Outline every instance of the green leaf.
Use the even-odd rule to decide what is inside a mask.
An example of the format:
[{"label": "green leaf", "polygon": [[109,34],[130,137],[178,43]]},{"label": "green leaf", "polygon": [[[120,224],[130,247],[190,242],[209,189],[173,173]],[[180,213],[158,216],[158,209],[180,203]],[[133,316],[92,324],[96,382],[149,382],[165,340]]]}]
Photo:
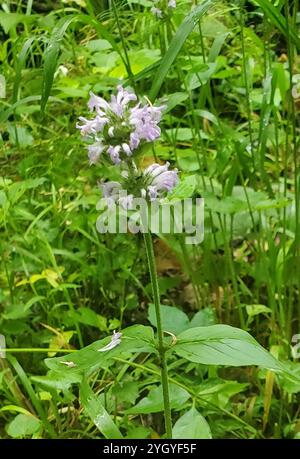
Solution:
[{"label": "green leaf", "polygon": [[20,23],[29,22],[30,22],[35,19],[34,18],[33,16],[27,16],[22,14],[9,12],[10,13],[2,12],[4,11],[0,12],[0,24],[6,34],[7,34]]},{"label": "green leaf", "polygon": [[240,383],[236,381],[227,381],[216,378],[212,379],[208,379],[197,387],[197,394],[201,399],[206,401],[212,403],[220,408],[226,408],[231,397],[246,390],[250,384]]},{"label": "green leaf", "polygon": [[139,391],[139,387],[137,382],[133,381],[121,381],[113,386],[112,391],[112,392],[117,398],[118,402],[126,402],[131,404],[131,405],[135,403],[135,401],[138,397]]},{"label": "green leaf", "polygon": [[39,430],[41,426],[41,421],[34,417],[35,416],[31,416],[24,414],[18,414],[9,424],[6,429],[9,436],[13,438],[22,438],[26,437],[31,436]]},{"label": "green leaf", "polygon": [[[133,50],[128,52],[128,56],[130,63],[131,68],[134,75],[139,73],[159,61],[160,53],[158,49],[150,49],[144,48],[146,49]],[[128,70],[123,60],[119,65],[115,65],[113,69],[109,73],[110,77],[121,78],[125,78],[127,74]]]},{"label": "green leaf", "polygon": [[1,110],[0,115],[0,122],[5,122],[9,117],[15,110],[16,109],[21,108],[25,105],[30,102],[33,102],[41,100],[41,95],[36,95],[38,96],[30,96],[26,97],[23,99],[19,100],[13,104],[9,106],[6,110]]},{"label": "green leaf", "polygon": [[112,48],[112,45],[106,40],[101,39],[97,39],[95,40],[90,40],[86,45],[87,48],[92,52],[97,52],[110,49]]},{"label": "green leaf", "polygon": [[[160,308],[161,312],[162,326],[164,331],[168,331],[176,335],[187,329],[189,326],[189,320],[187,315],[182,311],[175,306],[171,306],[161,305]],[[157,325],[156,319],[155,308],[154,304],[150,304],[148,312],[148,319],[152,325],[156,327]]]},{"label": "green leaf", "polygon": [[173,439],[211,439],[212,437],[209,425],[203,416],[194,408],[193,408],[178,419],[173,428]]},{"label": "green leaf", "polygon": [[44,55],[44,60],[43,81],[41,103],[41,111],[43,112],[50,94],[51,88],[53,83],[54,75],[57,65],[58,57],[62,40],[67,29],[70,24],[75,20],[76,16],[66,16],[68,17],[61,18],[54,29],[49,41],[47,48]]},{"label": "green leaf", "polygon": [[95,425],[104,436],[105,438],[112,439],[118,439],[123,438],[121,433],[103,406],[99,398],[94,394],[87,381],[83,379],[80,389],[80,399],[83,406]]},{"label": "green leaf", "polygon": [[214,325],[215,323],[215,316],[214,312],[212,308],[207,307],[197,312],[193,317],[190,323],[190,328],[195,327],[200,327]]},{"label": "green leaf", "polygon": [[[65,375],[75,374],[81,375],[85,372],[91,373],[95,371],[99,368],[107,368],[113,362],[113,358],[125,352],[145,352],[152,353],[156,352],[154,337],[152,328],[140,325],[135,325],[122,330],[121,343],[111,350],[102,352],[97,351],[107,345],[111,340],[110,336],[95,342],[88,346],[62,357],[46,359],[45,363],[47,367],[56,372],[58,377],[64,379]],[[71,365],[65,364],[62,362],[72,362]]]},{"label": "green leaf", "polygon": [[126,439],[143,439],[148,437],[151,432],[152,431],[148,428],[141,425],[141,426],[136,427],[132,428],[129,428],[128,433],[126,437]]},{"label": "green leaf", "polygon": [[187,93],[183,92],[177,92],[175,93],[169,94],[166,103],[166,108],[165,113],[167,113],[172,110],[172,109],[178,105],[180,105],[189,97]]},{"label": "green leaf", "polygon": [[26,409],[20,406],[14,405],[4,405],[0,410],[1,412],[5,411],[9,411],[16,412],[23,414],[30,417],[34,417],[35,418],[33,414]]},{"label": "green leaf", "polygon": [[[169,200],[176,199],[183,199],[187,198],[192,197],[193,194],[195,190],[197,183],[197,179],[196,175],[190,175],[181,179],[178,184],[174,189],[169,195]],[[179,165],[179,161],[178,159],[178,163]]]},{"label": "green leaf", "polygon": [[[189,148],[185,148],[187,149],[178,150],[177,155],[177,160],[180,170],[187,172],[193,172],[199,170],[201,166],[200,157],[199,159],[199,154],[193,150]],[[180,182],[178,186],[179,188],[180,184]]]},{"label": "green leaf", "polygon": [[250,305],[246,305],[246,310],[248,317],[248,323],[251,323],[253,319],[256,315],[263,314],[269,314],[272,312],[270,308],[264,305],[258,304],[254,304]]},{"label": "green leaf", "polygon": [[64,374],[63,379],[59,374],[54,371],[50,370],[46,376],[31,376],[31,380],[36,383],[41,387],[48,390],[53,389],[59,391],[66,391],[70,388],[72,384],[80,383],[83,377],[79,374],[74,374],[72,373]]},{"label": "green leaf", "polygon": [[26,180],[13,183],[9,188],[8,193],[8,194],[11,204],[15,204],[23,195],[26,191],[30,189],[34,189],[40,186],[45,183],[47,179],[43,177],[38,178],[28,179]]},{"label": "green leaf", "polygon": [[166,134],[166,137],[171,139],[177,142],[185,142],[193,139],[194,137],[194,133],[192,129],[190,128],[184,127],[186,128],[167,129],[163,132]]},{"label": "green leaf", "polygon": [[[158,281],[159,283],[159,290],[161,295],[163,295],[167,293],[170,289],[178,288],[182,282],[182,278],[179,277],[181,276],[174,276],[170,277],[160,277]],[[151,284],[148,284],[147,289],[148,292],[151,293]]]},{"label": "green leaf", "polygon": [[201,30],[204,37],[216,38],[220,35],[225,35],[228,31],[227,27],[220,21],[213,17],[209,16],[204,18],[201,25]]},{"label": "green leaf", "polygon": [[[163,398],[163,392],[161,384],[160,386],[150,390],[148,396],[143,398],[136,406],[131,408],[126,411],[126,413],[131,414],[143,414],[159,412],[163,411],[164,407]],[[170,402],[171,408],[177,410],[181,409],[183,404],[190,398],[190,394],[184,389],[175,384],[170,383],[169,388],[169,392]]]},{"label": "green leaf", "polygon": [[185,331],[178,336],[177,342],[173,348],[178,355],[193,362],[209,365],[223,365],[234,366],[257,365],[266,368],[281,371],[282,367],[280,363],[256,341],[253,337],[243,330],[226,325],[214,325],[212,326],[192,328]]},{"label": "green leaf", "polygon": [[284,391],[285,391],[290,394],[299,393],[300,391],[300,363],[296,362],[289,361],[285,362],[284,361],[285,373],[279,377],[280,383],[280,387],[282,387]]},{"label": "green leaf", "polygon": [[7,320],[13,320],[21,318],[25,318],[29,313],[29,311],[25,309],[24,304],[22,303],[13,303],[7,306],[7,312],[4,312],[2,317],[6,319]]},{"label": "green leaf", "polygon": [[208,81],[215,72],[217,68],[217,63],[213,62],[215,63],[212,63],[202,64],[198,71],[192,73],[187,76],[186,81],[186,86],[189,91],[191,91],[207,83]]},{"label": "green leaf", "polygon": [[107,319],[104,317],[96,313],[96,312],[89,308],[85,307],[81,307],[75,311],[71,314],[70,314],[73,319],[78,321],[79,322],[89,326],[96,327],[103,331],[107,330]]},{"label": "green leaf", "polygon": [[15,145],[17,145],[21,148],[25,148],[28,146],[33,144],[33,140],[34,140],[30,132],[24,127],[20,126],[17,126],[10,124],[7,129],[9,133],[11,142]]},{"label": "green leaf", "polygon": [[206,110],[199,109],[195,109],[193,112],[194,115],[197,115],[212,122],[213,124],[217,125],[219,124],[218,120],[216,116],[210,112]]},{"label": "green leaf", "polygon": [[218,199],[217,197],[210,193],[204,196],[205,200],[205,206],[210,210],[214,212],[218,212],[224,214],[235,214],[243,211],[249,209],[246,201],[236,198],[232,196],[228,196],[222,199]]},{"label": "green leaf", "polygon": [[19,54],[16,62],[15,69],[15,77],[14,81],[13,90],[12,103],[13,103],[17,102],[19,89],[22,80],[21,75],[22,69],[25,68],[27,55],[32,46],[33,42],[37,39],[34,37],[30,37],[29,39],[25,40],[25,41]]}]

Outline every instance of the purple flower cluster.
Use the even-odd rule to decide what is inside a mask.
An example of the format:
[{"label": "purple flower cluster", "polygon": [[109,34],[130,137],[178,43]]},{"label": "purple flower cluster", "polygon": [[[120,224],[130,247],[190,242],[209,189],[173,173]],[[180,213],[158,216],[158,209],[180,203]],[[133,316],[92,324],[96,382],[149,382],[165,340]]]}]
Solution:
[{"label": "purple flower cluster", "polygon": [[[113,181],[99,183],[102,193],[108,207],[112,206],[114,204],[119,204],[125,209],[131,209],[133,206],[133,200],[135,197],[141,197],[153,201],[163,197],[167,193],[171,191],[177,184],[179,180],[177,169],[169,170],[169,165],[168,161],[165,165],[153,164],[144,170],[141,175],[139,171],[135,171],[136,177],[129,176],[125,170],[122,175],[124,179],[123,184]],[[140,194],[137,196],[136,193],[126,193],[133,188],[131,182],[135,180],[140,183],[139,188],[135,191]]]},{"label": "purple flower cluster", "polygon": [[179,180],[178,175],[178,169],[168,170],[170,165],[168,161],[165,165],[160,165],[155,163],[146,168],[143,173],[147,186],[146,190],[142,190],[142,196],[144,193],[144,196],[148,194],[150,201],[153,201],[162,196],[163,192],[170,192],[177,184]]},{"label": "purple flower cluster", "polygon": [[83,136],[89,138],[93,143],[88,146],[88,154],[91,165],[97,163],[102,153],[106,152],[114,164],[118,164],[132,156],[135,150],[144,142],[151,142],[155,140],[159,137],[161,132],[158,124],[161,119],[162,111],[164,107],[155,107],[149,104],[143,105],[137,101],[137,96],[133,93],[118,85],[118,92],[116,96],[112,94],[110,102],[109,102],[91,92],[88,104],[90,112],[95,113],[95,117],[91,119],[80,117],[81,124],[76,125]]},{"label": "purple flower cluster", "polygon": [[178,170],[169,170],[169,163],[162,165],[155,163],[148,167],[143,171],[138,170],[134,161],[133,155],[144,142],[152,142],[160,136],[161,132],[158,125],[161,119],[163,107],[156,107],[149,104],[143,105],[137,101],[137,96],[119,85],[117,95],[112,95],[109,102],[91,92],[88,106],[90,111],[96,115],[91,119],[80,117],[81,124],[75,126],[80,129],[82,135],[94,141],[88,147],[88,154],[91,165],[97,163],[102,153],[106,153],[115,165],[122,165],[120,181],[111,181],[105,182],[101,181],[99,185],[102,191],[103,198],[107,206],[118,204],[125,209],[133,209],[133,199],[141,197],[151,202],[161,198],[173,189],[178,182]]}]

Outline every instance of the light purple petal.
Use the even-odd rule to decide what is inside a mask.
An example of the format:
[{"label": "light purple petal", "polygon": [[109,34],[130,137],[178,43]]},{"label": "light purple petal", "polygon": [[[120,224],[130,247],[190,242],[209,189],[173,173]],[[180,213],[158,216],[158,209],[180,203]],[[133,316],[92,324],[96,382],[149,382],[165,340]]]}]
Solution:
[{"label": "light purple petal", "polygon": [[152,7],[150,11],[156,16],[159,18],[162,18],[162,12],[159,8],[153,7]]},{"label": "light purple petal", "polygon": [[176,0],[169,0],[168,3],[168,7],[172,8],[176,8]]},{"label": "light purple petal", "polygon": [[121,189],[122,188],[120,183],[116,181],[110,181],[106,182],[99,182],[98,184],[102,191],[103,197],[107,198],[110,197],[118,197],[119,193],[119,192]]},{"label": "light purple petal", "polygon": [[177,184],[179,180],[178,173],[177,169],[173,170],[168,170],[169,166],[168,161],[166,164],[162,165],[155,163],[146,168],[143,173],[146,178],[150,182],[148,186],[148,191],[150,200],[156,199],[158,193],[162,191],[171,191]]},{"label": "light purple petal", "polygon": [[127,156],[131,156],[132,154],[132,152],[128,144],[124,143],[123,142],[122,147],[123,151],[125,152]]},{"label": "light purple petal", "polygon": [[102,98],[97,96],[92,92],[90,92],[90,98],[88,102],[88,107],[91,112],[92,112],[95,110],[104,109],[105,112],[109,107],[108,103]]},{"label": "light purple petal", "polygon": [[140,139],[139,135],[135,132],[134,132],[130,134],[130,148],[131,150],[135,150],[139,145],[140,141]]},{"label": "light purple petal", "polygon": [[108,134],[111,138],[112,137],[114,136],[114,132],[115,128],[114,126],[110,126],[108,130]]},{"label": "light purple petal", "polygon": [[97,163],[102,152],[104,148],[102,144],[99,142],[92,145],[90,145],[87,147],[88,151],[88,156],[90,161],[90,165],[95,164]]},{"label": "light purple petal", "polygon": [[107,150],[108,154],[109,154],[111,159],[114,164],[119,164],[121,161],[119,154],[120,150],[121,150],[121,146],[118,145],[114,147],[113,146],[109,146],[109,147]]}]

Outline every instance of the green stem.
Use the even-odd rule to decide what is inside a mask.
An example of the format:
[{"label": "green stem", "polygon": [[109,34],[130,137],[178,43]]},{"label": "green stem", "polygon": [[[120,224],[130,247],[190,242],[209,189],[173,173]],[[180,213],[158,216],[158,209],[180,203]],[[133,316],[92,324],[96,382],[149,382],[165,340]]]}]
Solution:
[{"label": "green stem", "polygon": [[[244,0],[241,0],[240,5],[240,29],[241,37],[242,59],[242,63],[244,82],[245,86],[246,98],[246,104],[248,123],[248,131],[251,149],[251,154],[253,169],[253,173],[249,178],[255,180],[255,175],[256,167],[255,159],[254,144],[252,122],[252,113],[250,97],[250,91],[248,78],[248,74],[246,64],[248,61],[246,55],[246,51],[244,31],[245,25],[244,20],[245,22],[244,15]],[[255,181],[253,182],[255,185]]]},{"label": "green stem", "polygon": [[164,346],[160,306],[160,298],[157,275],[153,247],[152,237],[150,231],[144,233],[144,237],[147,255],[149,269],[153,295],[153,299],[155,307],[158,339],[158,351],[160,356],[161,368],[161,375],[163,392],[165,425],[167,435],[168,439],[172,439],[172,431],[171,412],[169,396],[169,391],[168,374],[166,358],[165,354],[166,350]]},{"label": "green stem", "polygon": [[129,57],[128,55],[122,28],[120,23],[118,14],[117,9],[115,4],[115,0],[112,0],[111,5],[112,3],[113,12],[116,20],[117,26],[121,41],[122,47],[124,52],[125,58],[122,59],[125,65],[128,76],[129,79],[136,93],[137,91],[136,84],[134,76],[132,70]]}]

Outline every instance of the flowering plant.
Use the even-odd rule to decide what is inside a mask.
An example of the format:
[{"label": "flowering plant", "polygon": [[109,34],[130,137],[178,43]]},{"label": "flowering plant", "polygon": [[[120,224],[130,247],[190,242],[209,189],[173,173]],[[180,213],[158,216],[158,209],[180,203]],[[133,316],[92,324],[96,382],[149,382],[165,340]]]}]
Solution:
[{"label": "flowering plant", "polygon": [[[120,181],[101,181],[99,185],[102,191],[105,202],[108,207],[116,203],[125,209],[131,209],[134,197],[140,197],[150,202],[160,199],[174,188],[178,182],[178,170],[169,170],[169,163],[162,165],[155,163],[143,170],[139,170],[134,159],[144,144],[154,141],[160,137],[161,131],[158,125],[162,117],[163,106],[156,107],[149,103],[142,105],[133,92],[118,86],[116,96],[112,95],[109,102],[91,92],[88,104],[89,109],[95,116],[91,119],[80,117],[81,124],[75,125],[88,140],[88,155],[90,164],[96,164],[104,153],[115,166],[120,168]],[[173,437],[172,433],[167,366],[165,355],[166,349],[164,344],[160,305],[160,300],[151,233],[146,232],[144,236],[156,315],[157,323],[158,343],[157,347],[162,365],[161,375],[164,397],[164,405],[166,432],[169,438]],[[121,342],[122,333],[116,332],[111,341],[102,351],[110,350]]]}]

